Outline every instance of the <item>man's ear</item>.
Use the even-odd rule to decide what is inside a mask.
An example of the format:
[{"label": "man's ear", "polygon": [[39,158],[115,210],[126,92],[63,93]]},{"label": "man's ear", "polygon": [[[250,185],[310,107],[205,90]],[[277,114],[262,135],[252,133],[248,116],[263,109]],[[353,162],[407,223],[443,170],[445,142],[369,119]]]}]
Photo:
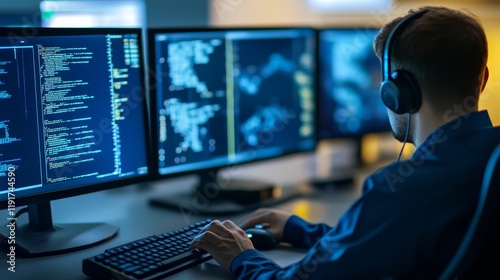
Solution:
[{"label": "man's ear", "polygon": [[487,66],[486,66],[482,81],[481,90],[480,92],[481,94],[484,90],[488,80],[489,76],[489,70]]}]

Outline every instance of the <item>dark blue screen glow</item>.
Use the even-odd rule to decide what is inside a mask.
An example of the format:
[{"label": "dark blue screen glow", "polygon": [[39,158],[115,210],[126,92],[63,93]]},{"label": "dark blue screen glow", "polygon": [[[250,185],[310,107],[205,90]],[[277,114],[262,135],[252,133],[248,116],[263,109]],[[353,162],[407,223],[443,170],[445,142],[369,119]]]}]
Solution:
[{"label": "dark blue screen glow", "polygon": [[381,68],[380,63],[374,52],[372,45],[378,29],[354,29],[331,29],[321,30],[319,34],[319,81],[319,103],[318,133],[319,139],[326,139],[340,137],[356,137],[373,132],[390,131],[390,125],[388,119],[387,110],[380,97],[379,89],[381,80]]}]

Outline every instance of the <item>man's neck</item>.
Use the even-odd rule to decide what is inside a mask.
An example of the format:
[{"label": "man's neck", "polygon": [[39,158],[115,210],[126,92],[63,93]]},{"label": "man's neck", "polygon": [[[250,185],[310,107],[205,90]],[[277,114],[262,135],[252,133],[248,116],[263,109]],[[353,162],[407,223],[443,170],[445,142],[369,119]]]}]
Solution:
[{"label": "man's neck", "polygon": [[414,145],[418,148],[426,140],[428,136],[438,128],[444,125],[452,120],[456,118],[473,112],[477,112],[477,108],[471,111],[448,111],[444,113],[439,113],[437,114],[422,105],[422,109],[417,113],[412,116],[413,135]]}]

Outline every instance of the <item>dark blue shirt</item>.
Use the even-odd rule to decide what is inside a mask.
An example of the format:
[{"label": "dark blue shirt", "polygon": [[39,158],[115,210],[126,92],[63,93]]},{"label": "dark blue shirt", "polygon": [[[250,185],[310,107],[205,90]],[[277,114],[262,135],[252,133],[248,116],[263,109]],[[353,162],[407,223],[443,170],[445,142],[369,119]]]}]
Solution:
[{"label": "dark blue shirt", "polygon": [[311,224],[296,216],[290,217],[285,226],[284,241],[293,245],[311,249],[302,260],[285,268],[281,267],[255,250],[247,250],[236,256],[229,269],[239,279],[340,279],[421,278],[426,279],[435,278],[440,274],[458,246],[471,219],[476,206],[486,163],[494,148],[500,141],[500,127],[493,127],[487,112],[482,111],[457,118],[435,130],[414,153],[411,159],[391,164],[370,175],[364,182],[362,196],[344,213],[336,226],[332,228],[324,224]]}]

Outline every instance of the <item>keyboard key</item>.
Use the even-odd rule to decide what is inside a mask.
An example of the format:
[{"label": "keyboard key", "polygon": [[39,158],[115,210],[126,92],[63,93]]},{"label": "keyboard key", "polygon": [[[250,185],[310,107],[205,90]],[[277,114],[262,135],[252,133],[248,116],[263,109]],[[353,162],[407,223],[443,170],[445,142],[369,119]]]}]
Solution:
[{"label": "keyboard key", "polygon": [[139,277],[143,276],[144,272],[141,271],[141,270],[137,270],[132,273],[135,277]]},{"label": "keyboard key", "polygon": [[133,273],[133,272],[142,268],[141,266],[134,266],[126,268],[124,272],[127,273]]},{"label": "keyboard key", "polygon": [[124,270],[130,267],[133,267],[134,265],[130,263],[126,263],[122,265],[117,268]]}]

